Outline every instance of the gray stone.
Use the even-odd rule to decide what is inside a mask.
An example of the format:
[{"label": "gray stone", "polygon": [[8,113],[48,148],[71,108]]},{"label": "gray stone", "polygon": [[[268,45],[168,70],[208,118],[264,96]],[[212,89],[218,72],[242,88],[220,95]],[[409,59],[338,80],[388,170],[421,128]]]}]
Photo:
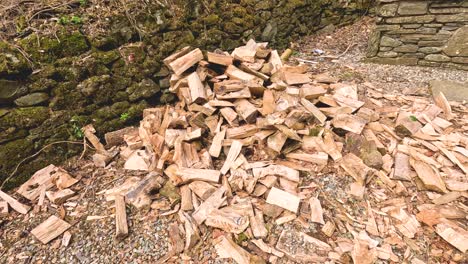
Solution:
[{"label": "gray stone", "polygon": [[417,65],[418,61],[418,58],[408,58],[404,57],[390,58],[385,58],[375,57],[373,58],[368,59],[365,61],[372,63],[384,64],[395,65],[407,65],[412,66]]},{"label": "gray stone", "polygon": [[378,10],[378,14],[383,17],[391,17],[395,16],[398,8],[398,4],[394,4],[396,3],[392,4],[387,4],[380,6]]},{"label": "gray stone", "polygon": [[399,40],[397,40],[393,38],[387,36],[383,36],[380,41],[380,46],[389,47],[396,47],[401,45],[403,43]]},{"label": "gray stone", "polygon": [[377,25],[376,28],[377,30],[384,31],[396,30],[400,29],[400,25],[397,24],[393,25],[386,24],[382,25]]},{"label": "gray stone", "polygon": [[418,46],[423,47],[427,47],[431,46],[440,47],[444,45],[445,43],[445,41],[419,41],[418,44]]},{"label": "gray stone", "polygon": [[429,9],[430,13],[437,14],[447,14],[462,13],[466,13],[468,12],[468,8],[464,8],[460,7],[456,8],[456,7],[454,8],[431,8]]},{"label": "gray stone", "polygon": [[441,65],[441,63],[437,62],[426,61],[424,60],[420,60],[418,63],[418,65],[428,67],[440,67]]},{"label": "gray stone", "polygon": [[458,13],[460,14],[444,15],[437,15],[436,17],[436,21],[441,23],[454,22],[464,22],[468,21],[468,13]]},{"label": "gray stone", "polygon": [[27,91],[26,87],[25,87],[20,83],[16,81],[4,80],[0,80],[0,103],[4,103],[13,101],[16,98],[26,93]]},{"label": "gray stone", "polygon": [[405,1],[401,2],[399,7],[398,12],[401,15],[419,15],[426,14],[428,9],[428,2],[426,1]]},{"label": "gray stone", "polygon": [[468,25],[467,25],[463,27],[462,27],[456,31],[448,41],[446,45],[443,50],[444,53],[450,56],[464,57],[468,57]]},{"label": "gray stone", "polygon": [[442,92],[448,100],[453,101],[468,101],[468,82],[462,83],[455,82],[447,80],[434,80],[429,83],[432,94],[437,94],[440,92]]},{"label": "gray stone", "polygon": [[133,85],[128,88],[127,87],[127,92],[129,95],[129,100],[133,102],[142,99],[149,98],[156,94],[156,93],[160,91],[160,87],[153,80],[149,79],[145,79],[140,82],[141,83],[135,84]]},{"label": "gray stone", "polygon": [[401,56],[404,57],[408,57],[422,59],[427,55],[423,53],[405,53]]},{"label": "gray stone", "polygon": [[379,30],[374,30],[370,35],[369,37],[367,50],[366,55],[368,57],[372,57],[376,56],[379,50],[379,44],[381,33]]},{"label": "gray stone", "polygon": [[15,104],[18,106],[24,107],[38,105],[45,102],[49,99],[49,96],[45,93],[33,93],[21,97],[15,100]]},{"label": "gray stone", "polygon": [[407,24],[403,25],[403,28],[408,29],[414,29],[419,28],[423,25],[421,24]]},{"label": "gray stone", "polygon": [[416,45],[411,44],[407,44],[395,48],[394,50],[395,52],[412,53],[417,52],[419,47]]},{"label": "gray stone", "polygon": [[468,64],[468,57],[453,57],[452,60],[452,62],[462,64]]},{"label": "gray stone", "polygon": [[438,53],[442,51],[442,48],[440,47],[420,47],[418,51],[423,53],[430,54]]},{"label": "gray stone", "polygon": [[390,34],[429,34],[435,34],[437,33],[437,29],[435,28],[431,28],[421,27],[423,28],[409,29],[401,29],[387,32]]},{"label": "gray stone", "polygon": [[429,23],[435,20],[435,15],[423,15],[421,16],[407,16],[401,17],[387,18],[386,21],[387,23],[394,24],[406,24],[425,23]]},{"label": "gray stone", "polygon": [[393,51],[389,51],[387,52],[380,52],[377,54],[379,57],[386,58],[393,58],[398,56],[398,53]]},{"label": "gray stone", "polygon": [[447,62],[451,61],[451,58],[442,54],[430,54],[425,57],[425,60],[429,61],[438,62]]},{"label": "gray stone", "polygon": [[379,51],[385,52],[386,51],[390,51],[394,48],[392,47],[387,47],[381,46],[379,49]]},{"label": "gray stone", "polygon": [[276,23],[271,23],[269,22],[264,29],[261,35],[262,42],[263,41],[271,41],[276,36],[278,28],[277,27]]}]

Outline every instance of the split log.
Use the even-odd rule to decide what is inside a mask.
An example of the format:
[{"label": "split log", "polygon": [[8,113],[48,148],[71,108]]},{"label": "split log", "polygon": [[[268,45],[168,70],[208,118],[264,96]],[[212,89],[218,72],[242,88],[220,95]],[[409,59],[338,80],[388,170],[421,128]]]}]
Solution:
[{"label": "split log", "polygon": [[398,136],[402,137],[409,136],[416,134],[422,127],[421,123],[419,122],[415,116],[410,113],[404,111],[400,111],[398,117],[396,121],[395,132],[396,132]]},{"label": "split log", "polygon": [[448,222],[441,223],[437,225],[436,225],[435,229],[437,234],[441,236],[441,237],[459,250],[464,253],[468,250],[468,231],[460,227],[454,223],[447,221]]},{"label": "split log", "polygon": [[209,153],[212,157],[214,157],[218,158],[221,152],[222,146],[222,141],[224,140],[226,133],[226,129],[223,129],[215,135],[212,141],[212,145],[210,146]]},{"label": "split log", "polygon": [[421,180],[427,189],[429,190],[446,193],[447,191],[445,184],[441,177],[439,173],[436,169],[429,165],[424,162],[417,160],[413,160],[409,162],[413,168],[414,168],[418,176]]},{"label": "split log", "polygon": [[361,159],[355,155],[351,153],[348,153],[347,155],[342,158],[340,165],[343,169],[359,183],[363,185],[364,185],[365,182],[368,174],[371,172],[371,168],[365,165]]},{"label": "split log", "polygon": [[275,187],[273,187],[268,194],[266,202],[270,204],[276,205],[280,207],[290,211],[294,213],[297,213],[301,199],[297,196],[285,191],[279,189]]},{"label": "split log", "polygon": [[267,142],[267,147],[280,154],[283,147],[286,142],[288,137],[283,133],[279,131],[268,137]]},{"label": "split log", "polygon": [[306,99],[304,98],[301,99],[301,103],[305,108],[305,109],[311,113],[320,123],[322,125],[324,124],[327,118],[315,105]]},{"label": "split log", "polygon": [[[324,242],[308,235],[302,232],[283,230],[280,236],[275,248],[285,253],[288,257],[292,259],[296,262],[303,263],[320,263],[325,262],[328,257],[328,252],[332,250],[331,246]],[[297,241],[301,241],[300,245],[297,244]]]},{"label": "split log", "polygon": [[56,179],[55,174],[57,172],[58,168],[52,164],[45,167],[35,172],[31,178],[23,184],[20,187],[17,191],[19,194],[31,201],[32,201],[38,198],[42,189],[46,190],[54,186],[53,181]]},{"label": "split log", "polygon": [[328,154],[324,153],[325,152],[320,152],[312,154],[303,153],[299,153],[295,152],[297,153],[292,153],[286,154],[286,158],[290,159],[294,159],[308,162],[320,165],[327,165],[328,163]]},{"label": "split log", "polygon": [[238,115],[233,109],[229,107],[226,107],[219,110],[224,119],[228,122],[230,126],[235,127],[233,126],[238,126],[238,121],[237,119]]},{"label": "split log", "polygon": [[226,198],[227,197],[223,197],[226,191],[225,187],[221,187],[217,190],[207,199],[198,207],[192,215],[193,218],[195,222],[199,225],[203,223],[213,210],[217,209],[225,202]]},{"label": "split log", "polygon": [[300,97],[304,98],[308,100],[311,100],[319,98],[321,96],[325,95],[327,91],[320,86],[314,86],[306,84],[307,85],[303,85],[300,89]]},{"label": "split log", "polygon": [[311,212],[311,221],[314,222],[319,223],[323,225],[325,224],[323,217],[323,212],[322,207],[318,198],[314,197],[313,197],[309,199],[309,204]]},{"label": "split log", "polygon": [[208,62],[220,65],[227,66],[233,64],[233,57],[232,57],[229,55],[215,53],[211,52],[207,52],[207,58]]},{"label": "split log", "polygon": [[126,202],[130,203],[137,208],[149,207],[150,206],[155,193],[157,193],[163,186],[164,182],[164,178],[154,173],[149,173],[145,178],[130,186],[126,192],[122,193],[122,195],[125,195]]},{"label": "split log", "polygon": [[253,123],[256,121],[257,113],[258,113],[257,108],[246,99],[239,99],[234,102],[236,109],[237,113],[248,123]]},{"label": "split log", "polygon": [[226,232],[230,233],[239,234],[245,231],[245,230],[249,225],[249,220],[248,216],[242,215],[234,211],[230,210],[221,210],[215,209],[210,212],[204,223],[205,225],[220,229]]},{"label": "split log", "polygon": [[31,234],[35,236],[38,240],[44,244],[46,244],[60,235],[64,232],[71,227],[71,225],[57,217],[58,216],[52,215],[54,216],[51,216],[45,221],[36,227],[31,231]]},{"label": "split log", "polygon": [[409,160],[409,156],[403,153],[399,152],[398,151],[395,155],[394,160],[394,169],[393,178],[400,180],[411,181],[411,169]]},{"label": "split log", "polygon": [[194,209],[192,202],[192,193],[188,185],[184,185],[180,187],[181,199],[181,210],[185,211],[189,211]]},{"label": "split log", "polygon": [[128,236],[128,228],[126,210],[125,200],[124,196],[120,195],[116,195],[118,196],[115,196],[115,213],[116,235],[116,239],[120,240]]},{"label": "split log", "polygon": [[204,85],[200,79],[199,75],[195,72],[194,72],[189,75],[188,75],[187,79],[190,92],[191,99],[191,103],[202,104],[207,102],[207,97]]},{"label": "split log", "polygon": [[299,175],[299,171],[296,170],[282,165],[272,165],[262,168],[253,168],[253,173],[256,178],[262,178],[269,175],[276,176],[284,177],[286,179],[295,182],[299,182],[300,178]]},{"label": "split log", "polygon": [[88,124],[90,125],[87,125],[81,129],[83,132],[85,136],[90,142],[99,154],[106,154],[107,152],[103,144],[102,144],[97,136],[95,136],[96,131],[92,124]]},{"label": "split log", "polygon": [[274,112],[275,108],[276,107],[274,94],[272,90],[268,89],[264,91],[263,97],[263,101],[262,114],[265,116],[270,114]]},{"label": "split log", "polygon": [[434,102],[435,100],[436,105],[444,111],[445,117],[448,120],[450,120],[454,118],[451,107],[447,100],[445,96],[442,92],[437,93],[439,94],[433,95]]},{"label": "split log", "polygon": [[110,148],[111,147],[120,145],[125,142],[124,141],[124,135],[129,134],[131,134],[138,130],[134,127],[127,127],[122,129],[106,133],[104,136],[106,142],[106,146]]},{"label": "split log", "polygon": [[289,85],[295,85],[309,83],[311,80],[308,74],[295,73],[283,71],[284,78],[285,82]]},{"label": "split log", "polygon": [[219,258],[232,258],[236,263],[241,264],[250,264],[251,262],[251,257],[253,257],[249,253],[225,235],[221,235],[214,243],[214,246]]},{"label": "split log", "polygon": [[253,235],[257,238],[262,238],[267,237],[268,233],[268,231],[265,226],[265,223],[263,218],[263,214],[261,210],[254,210],[255,212],[255,216],[251,216],[250,219],[250,226],[252,230]]},{"label": "split log", "polygon": [[240,141],[235,140],[235,141],[232,142],[229,152],[223,165],[220,171],[222,173],[221,174],[225,175],[230,169],[235,160],[236,160],[242,149],[243,145]]},{"label": "split log", "polygon": [[192,181],[205,181],[209,182],[218,183],[220,178],[220,171],[216,170],[201,169],[185,168],[179,168],[179,169],[176,173],[177,176],[181,177],[181,181],[182,180],[180,184],[183,184],[188,183]]},{"label": "split log", "polygon": [[177,75],[181,75],[188,69],[203,59],[203,54],[201,50],[197,48],[185,54],[186,50],[185,49],[182,53],[176,54],[174,54],[176,58],[177,59],[172,60],[172,56],[168,57],[164,61],[169,68]]},{"label": "split log", "polygon": [[75,192],[69,189],[62,189],[64,190],[55,191],[57,192],[47,191],[46,194],[47,197],[52,203],[57,204],[61,204],[65,202],[68,199],[74,196],[75,194]]},{"label": "split log", "polygon": [[0,198],[7,202],[11,207],[13,209],[19,213],[23,214],[27,214],[27,213],[30,209],[30,207],[19,202],[18,201],[7,194],[0,190]]},{"label": "split log", "polygon": [[336,128],[344,129],[344,130],[352,132],[356,134],[361,134],[362,131],[367,123],[366,120],[361,117],[353,115],[347,114],[337,114],[332,120],[332,125]]}]

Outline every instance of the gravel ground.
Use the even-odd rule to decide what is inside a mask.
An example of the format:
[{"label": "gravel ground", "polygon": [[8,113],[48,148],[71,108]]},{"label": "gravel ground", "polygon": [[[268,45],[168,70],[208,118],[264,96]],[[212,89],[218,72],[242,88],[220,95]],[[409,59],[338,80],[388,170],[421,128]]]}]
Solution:
[{"label": "gravel ground", "polygon": [[[129,177],[143,175],[123,171],[121,162],[114,163],[107,169],[96,168],[89,159],[81,160],[73,158],[63,167],[73,176],[82,179],[73,189],[81,196],[63,209],[49,204],[45,212],[32,213],[28,216],[13,214],[6,218],[0,220],[0,263],[153,263],[161,259],[169,250],[169,237],[167,233],[167,225],[176,221],[178,215],[161,216],[162,210],[139,211],[128,206],[127,210],[129,221],[130,236],[120,242],[114,239],[115,230],[112,203],[106,201],[98,192],[121,184]],[[355,24],[341,28],[331,33],[324,33],[304,38],[293,45],[295,52],[291,60],[303,59],[319,62],[313,64],[312,72],[317,73],[325,72],[346,82],[355,82],[363,89],[366,82],[387,92],[410,94],[429,95],[428,81],[435,79],[446,79],[460,81],[468,81],[468,72],[447,69],[369,64],[361,62],[364,57],[368,34],[372,27],[372,19],[365,18]],[[343,216],[341,212],[345,210],[354,218],[361,217],[366,206],[365,202],[353,200],[346,192],[352,178],[336,174],[337,168],[332,169],[336,164],[331,163],[329,169],[318,174],[304,175],[304,185],[315,184],[325,213],[325,221]],[[65,220],[74,225],[69,230],[72,235],[71,243],[67,248],[61,245],[60,237],[45,245],[41,244],[28,232],[51,215],[65,215]],[[205,228],[204,241],[195,251],[189,253],[194,263],[234,263],[226,260],[216,260],[216,255],[210,242],[217,235],[215,231],[208,233]],[[283,230],[293,229],[305,232],[320,239],[326,240],[320,230],[320,226],[311,222],[304,224],[295,221],[277,227],[270,223],[270,240],[275,240]],[[322,58],[313,54],[314,49],[324,50],[326,55],[345,54],[337,59]],[[244,242],[239,242],[245,248],[259,256],[266,256],[257,248]],[[99,220],[85,220],[89,216],[108,216]],[[348,236],[345,226],[337,226],[344,236]],[[181,263],[181,259],[173,258],[166,262]],[[169,203],[164,197],[157,197],[157,201]],[[292,263],[285,258],[276,263]],[[401,256],[405,253],[396,249],[395,254]],[[307,208],[302,208],[300,212],[307,212]]]}]

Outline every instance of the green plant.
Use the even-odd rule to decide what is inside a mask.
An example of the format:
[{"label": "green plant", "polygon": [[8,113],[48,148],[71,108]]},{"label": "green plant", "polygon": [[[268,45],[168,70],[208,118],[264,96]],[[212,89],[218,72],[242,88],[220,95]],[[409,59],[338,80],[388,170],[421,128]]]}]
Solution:
[{"label": "green plant", "polygon": [[73,15],[75,16],[68,17],[70,16],[63,16],[59,18],[58,23],[62,25],[75,24],[82,24],[82,22],[83,22],[81,17],[77,16]]},{"label": "green plant", "polygon": [[418,121],[417,117],[412,115],[409,117],[411,121],[415,122]]},{"label": "green plant", "polygon": [[72,133],[74,137],[78,139],[82,139],[84,136],[83,130],[82,132],[80,125],[79,127],[76,123],[72,123]]},{"label": "green plant", "polygon": [[120,117],[120,120],[125,121],[127,121],[130,117],[130,113],[126,112],[124,113],[122,113]]},{"label": "green plant", "polygon": [[80,6],[86,6],[88,4],[88,0],[79,0]]}]

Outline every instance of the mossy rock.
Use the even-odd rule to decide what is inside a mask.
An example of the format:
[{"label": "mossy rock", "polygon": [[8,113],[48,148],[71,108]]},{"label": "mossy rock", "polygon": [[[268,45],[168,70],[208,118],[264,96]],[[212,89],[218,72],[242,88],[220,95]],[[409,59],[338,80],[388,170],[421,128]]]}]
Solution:
[{"label": "mossy rock", "polygon": [[90,49],[85,36],[78,31],[68,32],[64,30],[57,34],[57,37],[53,36],[40,36],[36,33],[34,33],[25,38],[20,40],[19,44],[26,53],[30,55],[34,62],[50,63],[57,59],[65,57],[75,56],[83,53]]},{"label": "mossy rock", "polygon": [[15,100],[15,103],[16,105],[21,107],[32,106],[43,104],[48,101],[49,97],[48,94],[44,93],[32,93],[21,97]]},{"label": "mossy rock", "polygon": [[27,93],[27,91],[28,91],[26,86],[24,86],[22,82],[16,81],[4,80],[0,79],[0,105],[3,104],[1,103],[6,104],[10,103],[17,98]]},{"label": "mossy rock", "polygon": [[41,107],[30,107],[18,108],[12,109],[9,113],[4,116],[0,118],[0,129],[5,129],[10,127],[25,128],[29,128],[39,126],[43,122],[49,118],[49,109],[46,107],[39,106]]},{"label": "mossy rock", "polygon": [[57,81],[50,79],[44,78],[42,78],[37,81],[33,82],[29,84],[29,92],[46,92],[51,90],[57,85]]},{"label": "mossy rock", "polygon": [[9,77],[16,76],[14,77],[22,76],[26,76],[30,74],[32,70],[28,62],[24,56],[16,49],[5,42],[0,42],[0,78]]},{"label": "mossy rock", "polygon": [[160,91],[160,87],[153,80],[149,79],[145,79],[140,82],[131,86],[127,89],[127,93],[129,94],[129,101],[134,102],[142,99],[146,99],[151,97]]},{"label": "mossy rock", "polygon": [[[7,177],[14,169],[18,162],[24,158],[32,152],[34,148],[34,143],[27,139],[19,139],[17,140],[11,141],[7,143],[2,145],[0,149],[0,182],[3,182]],[[16,186],[19,184],[14,181],[23,181],[18,177],[14,177],[12,180],[11,186]]]}]

